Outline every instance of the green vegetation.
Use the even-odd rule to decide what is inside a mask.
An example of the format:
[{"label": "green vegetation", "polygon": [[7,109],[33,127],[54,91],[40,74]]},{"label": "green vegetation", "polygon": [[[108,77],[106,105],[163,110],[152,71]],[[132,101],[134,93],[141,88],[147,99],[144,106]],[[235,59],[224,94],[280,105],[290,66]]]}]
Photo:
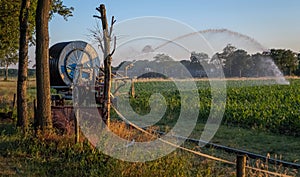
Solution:
[{"label": "green vegetation", "polygon": [[[16,86],[17,88],[17,83],[16,79],[12,79],[7,81],[0,80],[0,112],[6,112],[6,113],[12,110],[13,101],[14,93],[15,95],[17,91]],[[27,84],[27,90],[28,92],[27,99],[29,103],[29,107],[30,109],[28,111],[30,119],[31,118],[33,118],[33,100],[35,99],[36,95],[36,87],[35,80],[29,80]],[[16,106],[13,111],[13,117],[15,120],[16,116]],[[1,116],[0,118],[1,120]]]},{"label": "green vegetation", "polygon": [[[86,140],[82,140],[82,144],[74,144],[74,136],[61,136],[53,134],[44,135],[40,134],[36,135],[31,130],[25,138],[15,127],[14,122],[0,119],[0,176],[84,176],[183,176],[235,176],[235,167],[216,162],[179,150],[172,153],[165,157],[147,163],[129,163],[109,157],[90,146]],[[212,141],[214,143],[245,150],[279,159],[299,163],[300,146],[299,131],[295,128],[299,116],[296,111],[300,101],[298,95],[300,80],[296,79],[290,79],[291,85],[279,85],[257,86],[262,83],[267,84],[268,81],[231,80],[227,81],[227,104],[223,124],[218,131]],[[150,111],[149,100],[152,93],[160,93],[165,96],[168,106],[166,114],[156,125],[169,130],[175,124],[180,112],[181,98],[185,104],[186,99],[181,97],[174,83],[167,81],[135,82],[135,98],[131,98],[131,106],[139,113],[146,114]],[[209,111],[211,100],[209,82],[205,80],[198,80],[197,84],[200,97],[200,114],[198,122],[191,135],[192,138],[199,139],[203,130],[205,121]],[[15,90],[16,82],[8,81],[1,81],[0,86],[1,97],[7,102],[0,105],[9,107],[10,101]],[[184,146],[215,156],[234,161],[236,156],[216,149],[195,147],[195,144],[185,143]],[[297,172],[291,169],[286,169],[280,166],[273,167],[259,161],[250,161],[252,166],[296,176]],[[112,129],[116,134],[129,140],[133,137],[141,136],[139,131],[127,130],[122,125]],[[33,94],[28,100],[32,100],[35,94],[35,82],[29,82],[28,92]],[[294,120],[295,124],[284,126],[283,122],[287,123]],[[258,173],[249,171],[249,175],[258,177]],[[252,113],[246,114],[247,110]]]},{"label": "green vegetation", "polygon": [[171,176],[210,176],[214,175],[219,176],[233,176],[234,169],[227,167],[215,162],[207,161],[191,154],[178,150],[165,157],[150,162],[142,163],[130,163],[115,159],[107,156],[92,147],[85,141],[80,145],[74,145],[72,137],[63,137],[55,135],[38,135],[37,137],[30,135],[25,138],[20,134],[15,131],[12,124],[7,124],[0,123],[0,130],[1,134],[0,139],[0,175],[25,176],[113,176]]},{"label": "green vegetation", "polygon": [[[223,71],[226,78],[239,78],[244,77],[248,78],[259,77],[277,77],[279,72],[286,76],[292,76],[296,75],[299,76],[300,72],[299,62],[300,60],[300,54],[287,49],[270,49],[270,51],[266,52],[251,54],[247,51],[228,44],[223,50],[221,53],[217,52],[211,56],[205,53],[197,51],[198,52],[191,52],[190,58],[185,58],[184,60],[178,61],[165,54],[158,54],[151,59],[134,61],[135,62],[127,61],[123,61],[116,67],[112,69],[131,78],[137,77],[140,78],[164,78],[169,77],[182,79],[192,77],[197,78],[216,77],[220,76],[218,67]],[[141,74],[145,67],[148,73]]]},{"label": "green vegetation", "polygon": [[300,84],[299,80],[292,80],[290,85],[257,86],[253,87],[237,88],[233,88],[228,90],[228,98],[224,120],[225,124],[231,124],[236,125],[247,128],[254,128],[271,131],[271,132],[298,136],[300,135],[300,114],[298,110],[300,102],[299,89]]},{"label": "green vegetation", "polygon": [[[224,125],[219,128],[217,132],[211,141],[213,143],[226,146],[251,152],[265,156],[269,155],[272,158],[278,159],[291,162],[299,163],[300,143],[300,137],[288,136],[265,132],[258,130],[253,130],[230,126],[224,126]],[[196,139],[200,139],[200,135],[204,128],[204,124],[199,123],[196,126],[191,136],[191,137]],[[231,154],[227,154],[222,151],[214,151],[215,155],[227,159],[231,159],[233,162],[235,157]],[[205,151],[209,153],[209,149]]]},{"label": "green vegetation", "polygon": [[[48,135],[39,135],[35,136],[32,131],[25,139],[22,134],[16,131],[13,124],[1,121],[0,126],[0,176],[4,175],[15,176],[111,176],[200,176],[222,176],[226,177],[231,176],[235,176],[235,167],[226,165],[197,156],[181,150],[177,150],[165,157],[149,162],[142,163],[138,162],[134,163],[126,162],[112,158],[91,147],[85,139],[82,144],[73,144],[74,138],[71,136],[60,136],[52,134]],[[289,150],[290,157],[295,158],[299,153],[299,149],[296,151],[299,146],[299,140],[280,136],[271,135],[257,131],[246,130],[222,126],[220,130],[213,141],[226,144],[230,146],[240,144],[248,148],[251,147],[254,152],[264,149],[263,152],[268,152],[269,148],[283,145],[283,140],[287,143],[293,143],[281,150]],[[235,156],[218,150],[195,147],[195,145],[186,143],[185,146],[205,153],[235,161]],[[128,130],[124,130],[124,127],[116,127],[112,124],[117,134],[123,133],[123,138],[125,135],[129,139],[137,136],[141,136],[138,131]],[[297,175],[296,171],[284,168],[279,165],[277,165],[275,171],[284,174]],[[256,148],[259,138],[264,138],[261,143],[267,143]],[[194,137],[198,136],[196,132],[201,129],[201,125],[197,125]],[[256,167],[259,161],[255,161],[250,163]],[[258,173],[252,172],[252,176],[257,176]],[[269,164],[268,169],[275,169]],[[270,154],[273,159],[275,154]],[[273,150],[281,149],[278,147]]]},{"label": "green vegetation", "polygon": [[[16,69],[8,69],[8,78],[11,79],[16,80],[16,79],[18,75],[18,70]],[[30,78],[34,78],[35,76],[35,69],[28,69],[28,77]],[[6,72],[5,69],[0,69],[0,78],[3,77],[5,77]]]},{"label": "green vegetation", "polygon": [[[226,106],[223,121],[223,125],[230,125],[250,129],[256,129],[281,134],[300,136],[300,112],[298,111],[300,103],[300,79],[290,79],[290,85],[265,85],[272,82],[269,80],[227,80],[227,93]],[[188,102],[194,103],[188,99],[193,99],[181,96],[174,83],[169,81],[163,82],[151,81],[153,82],[135,82],[135,92],[136,98],[130,100],[133,108],[141,114],[146,114],[150,111],[149,102],[150,96],[154,93],[160,93],[165,97],[168,107],[166,113],[158,125],[166,125],[173,126],[180,114],[181,106],[186,106],[187,101]],[[198,119],[199,123],[205,123],[210,112],[211,104],[211,92],[208,81],[197,81],[200,103],[200,113]],[[187,105],[192,109],[197,107],[197,104]],[[182,81],[183,83],[190,81]]]}]

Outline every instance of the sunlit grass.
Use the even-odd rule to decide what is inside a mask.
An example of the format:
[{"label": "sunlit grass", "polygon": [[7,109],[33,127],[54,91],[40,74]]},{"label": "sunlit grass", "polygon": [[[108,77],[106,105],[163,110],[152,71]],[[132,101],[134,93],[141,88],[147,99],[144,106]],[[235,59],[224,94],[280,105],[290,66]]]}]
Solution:
[{"label": "sunlit grass", "polygon": [[[12,111],[14,112],[13,117],[16,117],[16,106],[13,111],[12,109],[14,96],[15,95],[17,94],[17,80],[16,78],[12,78],[7,81],[4,81],[0,79],[0,112],[7,112]],[[36,84],[35,79],[30,78],[27,83],[27,99],[29,108],[28,113],[29,111],[29,117],[33,117],[33,100],[35,99],[36,95]]]},{"label": "sunlit grass", "polygon": [[[15,130],[14,124],[8,123],[0,123],[0,176],[4,175],[21,176],[125,176],[227,176],[234,176],[235,167],[229,167],[223,164],[208,160],[181,150],[177,150],[165,157],[150,162],[142,163],[134,163],[126,162],[109,157],[91,146],[85,139],[81,144],[74,145],[74,137],[70,136],[61,136],[53,134],[35,136],[32,131],[29,136],[25,138]],[[212,140],[213,143],[219,144],[245,150],[267,156],[269,154],[273,158],[299,163],[300,145],[300,141],[299,137],[285,136],[279,134],[273,134],[262,129],[247,129],[230,125],[222,125]],[[148,136],[120,122],[114,122],[110,130],[117,135],[125,139],[130,140],[134,139],[141,142],[153,140],[153,136]],[[0,95],[3,105],[9,106],[16,90],[16,80],[10,81],[5,82],[0,80]],[[186,142],[186,146],[206,153],[234,161],[236,156],[214,149],[208,148],[200,148]],[[28,99],[32,101],[36,94],[35,86],[35,81],[30,81],[28,85]],[[203,130],[204,124],[200,122],[196,126],[191,137],[199,139]],[[175,120],[167,118],[166,124],[173,125]],[[261,167],[261,163],[257,163],[257,167]],[[253,171],[252,176],[258,175]],[[29,109],[34,108],[30,105]]]},{"label": "sunlit grass", "polygon": [[[6,175],[19,176],[112,176],[110,177],[119,176],[184,176],[234,176],[234,169],[223,165],[180,150],[175,151],[166,156],[153,161],[145,162],[126,162],[112,158],[104,154],[97,149],[91,146],[84,140],[79,144],[73,144],[74,137],[63,136],[59,136],[51,134],[47,135],[38,134],[37,136],[31,133],[25,138],[14,130],[13,125],[9,124],[1,124],[0,129],[1,134],[0,137],[0,167],[5,166],[0,169],[0,176]],[[147,137],[142,136],[140,132],[129,129],[121,123],[113,123],[111,127],[114,132],[124,137],[130,130],[131,138],[143,137],[143,142]]]}]

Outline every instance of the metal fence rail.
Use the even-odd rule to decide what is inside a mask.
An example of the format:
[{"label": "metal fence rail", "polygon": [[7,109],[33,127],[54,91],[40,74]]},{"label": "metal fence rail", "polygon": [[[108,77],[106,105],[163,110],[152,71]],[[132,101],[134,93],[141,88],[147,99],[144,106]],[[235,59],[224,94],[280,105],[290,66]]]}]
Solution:
[{"label": "metal fence rail", "polygon": [[[283,167],[287,167],[296,169],[300,169],[300,164],[289,162],[272,158],[269,158],[265,156],[258,154],[257,154],[243,150],[233,148],[225,146],[212,143],[199,140],[198,139],[188,138],[176,135],[172,135],[173,137],[181,139],[185,139],[188,142],[197,143],[197,144],[201,143],[205,143],[206,145],[204,146],[227,151],[225,152],[231,153],[245,155],[249,158],[254,159],[260,159],[266,161],[268,161],[268,163],[273,164],[282,165]],[[167,133],[160,131],[158,131],[156,132],[162,135],[166,134]]]}]

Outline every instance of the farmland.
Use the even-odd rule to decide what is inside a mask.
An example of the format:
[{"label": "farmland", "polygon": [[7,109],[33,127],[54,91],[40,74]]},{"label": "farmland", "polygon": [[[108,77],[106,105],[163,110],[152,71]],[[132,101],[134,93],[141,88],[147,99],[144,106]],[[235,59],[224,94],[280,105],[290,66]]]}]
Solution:
[{"label": "farmland", "polygon": [[[296,136],[300,136],[300,113],[299,109],[300,101],[300,95],[298,94],[300,90],[300,79],[290,79],[290,85],[270,84],[271,82],[259,80],[228,80],[227,85],[226,106],[223,120],[223,124],[238,127],[250,129],[255,129],[275,133]],[[154,93],[160,93],[165,97],[168,107],[166,113],[160,123],[167,125],[171,125],[175,122],[179,115],[181,107],[181,104],[185,104],[185,98],[181,97],[174,83],[170,81],[165,82],[157,81],[152,81],[148,82],[135,82],[135,98],[131,100],[131,106],[140,112],[140,114],[145,114],[150,111],[149,102],[150,96]],[[205,123],[209,114],[211,106],[211,89],[208,81],[196,81],[200,102],[200,108],[198,120],[199,123]],[[187,105],[192,109],[197,106],[197,102],[192,105]],[[180,81],[184,83],[189,81]]]},{"label": "farmland", "polygon": [[[60,176],[112,176],[116,175],[127,176],[151,175],[164,176],[234,176],[234,168],[201,158],[183,151],[177,150],[166,157],[145,163],[131,163],[111,158],[96,150],[89,147],[89,143],[85,141],[80,145],[73,145],[73,137],[55,135],[41,136],[30,135],[24,139],[15,128],[13,122],[1,121],[0,130],[0,153],[0,175],[47,176],[47,175]],[[253,81],[245,80],[227,80],[227,89],[226,105],[222,125],[211,142],[246,150],[275,158],[298,163],[300,150],[300,120],[299,110],[300,98],[298,94],[300,90],[300,79],[290,79],[290,85],[266,85],[267,81],[257,80]],[[135,81],[135,96],[130,98],[130,103],[134,110],[143,116],[150,112],[149,99],[153,93],[159,93],[164,96],[167,104],[166,112],[161,119],[155,125],[163,130],[167,130],[173,127],[178,119],[182,106],[186,106],[190,109],[199,108],[199,114],[197,123],[190,137],[199,139],[210,111],[212,97],[209,82],[205,80],[196,81],[200,104],[184,105],[191,102],[181,95],[175,84],[169,81],[151,81]],[[3,110],[14,92],[14,82],[1,82],[1,98],[1,105]],[[204,152],[234,161],[235,157],[218,150],[210,149],[200,149]],[[33,83],[29,90],[30,101],[34,96]],[[120,126],[126,135],[131,134],[136,137],[137,131],[128,133]],[[289,170],[283,173],[295,175],[294,171]],[[286,169],[276,166],[278,172],[282,172]],[[186,142],[185,146],[192,148],[195,146]],[[117,120],[117,115],[113,112],[111,116]],[[187,81],[180,81],[185,85]],[[116,125],[116,129],[121,128]]]}]

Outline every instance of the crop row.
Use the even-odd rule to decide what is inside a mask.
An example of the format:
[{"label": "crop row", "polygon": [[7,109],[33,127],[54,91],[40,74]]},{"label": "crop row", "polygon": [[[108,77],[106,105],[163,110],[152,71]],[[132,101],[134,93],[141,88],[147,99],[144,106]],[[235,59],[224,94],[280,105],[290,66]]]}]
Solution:
[{"label": "crop row", "polygon": [[[211,110],[212,98],[212,94],[217,99],[222,96],[224,103],[217,103],[214,110],[222,110],[222,106],[226,103],[225,110],[222,121],[226,125],[240,126],[246,128],[252,128],[270,131],[276,133],[298,136],[300,136],[300,80],[294,79],[290,81],[290,85],[280,85],[260,80],[252,81],[232,80],[227,82],[226,95],[223,88],[217,88],[211,89],[208,81],[196,81],[199,98],[195,98],[195,93],[193,89],[189,90],[187,85],[190,85],[188,81],[184,81],[176,84],[170,81],[162,82],[135,82],[135,97],[130,99],[130,104],[133,109],[141,115],[147,115],[150,111],[150,96],[156,93],[160,93],[164,98],[167,106],[165,113],[161,119],[157,124],[164,125],[173,126],[176,122],[182,110],[192,110],[199,109],[198,122],[206,122]],[[159,107],[164,102],[157,102],[155,107]],[[187,89],[182,89],[184,84]],[[178,85],[180,89],[179,92]]]}]

